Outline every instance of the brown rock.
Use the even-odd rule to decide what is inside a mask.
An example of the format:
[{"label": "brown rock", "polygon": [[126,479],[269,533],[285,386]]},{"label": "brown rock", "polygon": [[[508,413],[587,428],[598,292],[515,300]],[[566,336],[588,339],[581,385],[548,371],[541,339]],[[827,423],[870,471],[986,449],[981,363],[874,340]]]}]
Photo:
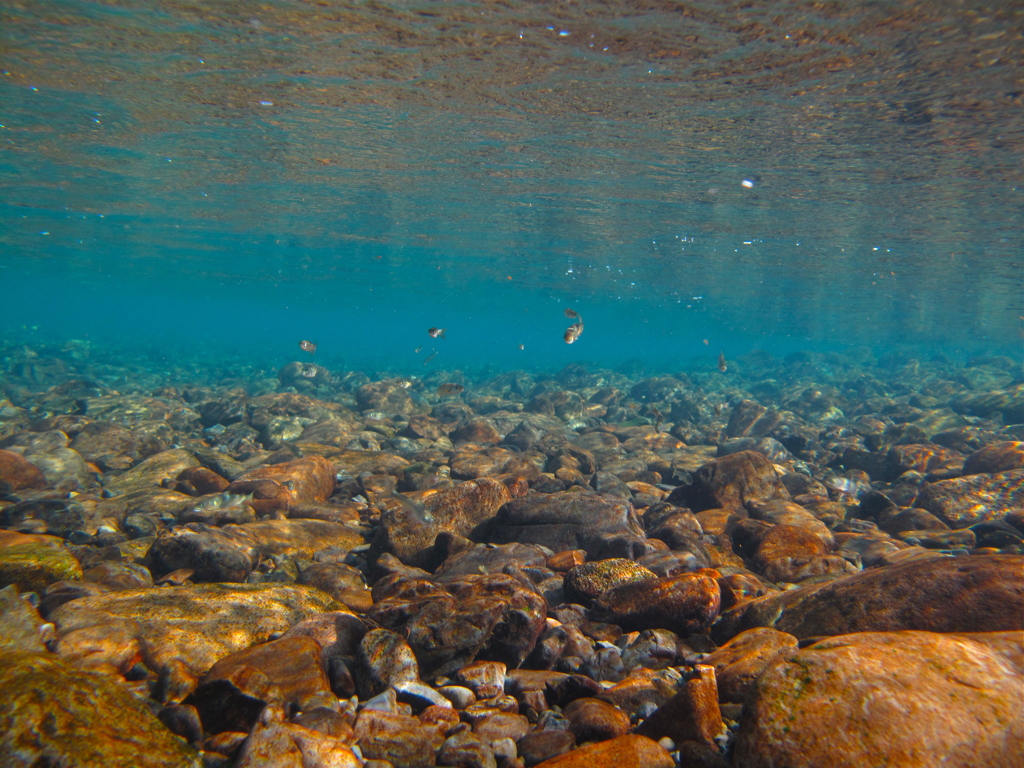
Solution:
[{"label": "brown rock", "polygon": [[497,543],[515,542],[541,544],[553,550],[585,549],[591,557],[605,546],[605,536],[617,536],[643,538],[643,529],[633,507],[628,501],[596,495],[571,492],[548,494],[533,494],[512,500],[501,507],[484,537],[489,541]]},{"label": "brown rock", "polygon": [[177,490],[197,496],[224,492],[230,485],[229,481],[206,467],[191,467],[181,472],[177,478],[178,485]]},{"label": "brown rock", "polygon": [[753,768],[784,765],[811,765],[829,768],[881,765],[903,768],[934,766],[1007,768],[1024,764],[1024,691],[1020,684],[1020,659],[1024,651],[1021,633],[937,634],[926,632],[872,632],[832,638],[775,660],[758,680],[742,718],[733,753],[733,764]]},{"label": "brown rock", "polygon": [[592,613],[598,619],[619,625],[626,631],[660,628],[667,629],[683,635],[699,632],[709,627],[718,615],[721,596],[714,571],[702,571],[630,583],[606,591],[595,603]]},{"label": "brown rock", "polygon": [[540,763],[536,768],[675,768],[675,762],[669,752],[656,742],[643,736],[632,734],[628,734],[613,739],[584,746]]},{"label": "brown rock", "polygon": [[278,768],[360,768],[364,763],[352,750],[348,741],[293,722],[269,722],[255,727],[239,753],[235,768],[261,768],[266,765]]},{"label": "brown rock", "polygon": [[464,482],[451,489],[432,493],[416,503],[395,503],[382,512],[381,523],[374,546],[375,550],[394,553],[404,564],[420,567],[436,567],[434,544],[438,534],[445,532],[468,537],[486,521],[493,517],[501,506],[513,498],[506,485],[489,477]]},{"label": "brown rock", "polygon": [[745,502],[753,500],[788,499],[789,495],[771,462],[761,454],[753,451],[743,451],[711,461],[698,469],[691,484],[680,486],[665,500],[669,503],[686,507],[696,512],[714,508],[723,508],[743,514]]},{"label": "brown rock", "polygon": [[976,474],[927,484],[922,488],[915,501],[915,505],[935,514],[940,520],[955,529],[967,527],[978,523],[1002,520],[1011,509],[1024,507],[1024,469],[992,474]]},{"label": "brown rock", "polygon": [[0,587],[15,585],[20,592],[43,592],[48,585],[61,581],[81,579],[82,571],[79,561],[63,546],[60,539],[47,535],[24,534],[0,529]]},{"label": "brown rock", "polygon": [[828,550],[819,537],[803,528],[784,524],[776,524],[766,531],[759,542],[754,557],[755,564],[762,570],[773,561],[783,558],[806,557],[825,555]]},{"label": "brown rock", "polygon": [[335,472],[331,462],[319,456],[308,456],[303,458],[281,464],[258,467],[245,473],[236,479],[226,490],[231,493],[241,493],[248,492],[244,483],[261,480],[271,480],[286,488],[289,503],[314,502],[323,502],[332,495],[335,484]]},{"label": "brown rock", "polygon": [[43,474],[37,467],[17,453],[0,449],[0,492],[5,494],[13,491],[42,488],[46,486],[46,480]]},{"label": "brown rock", "polygon": [[762,570],[764,577],[773,583],[798,583],[814,577],[827,576],[839,576],[858,572],[860,568],[839,555],[815,555],[804,557],[782,557],[774,559],[767,563]]},{"label": "brown rock", "polygon": [[428,768],[436,764],[436,751],[443,745],[444,737],[437,727],[425,724],[414,717],[388,712],[365,709],[357,717],[355,728],[358,744],[364,757],[371,759],[387,760],[396,768]]},{"label": "brown rock", "polygon": [[450,435],[452,442],[467,442],[479,444],[498,444],[501,440],[501,435],[490,420],[482,417],[477,417],[469,420],[453,431]]},{"label": "brown rock", "polygon": [[574,700],[564,708],[563,713],[570,723],[569,730],[574,736],[577,743],[608,740],[626,734],[630,728],[629,716],[613,704],[594,698],[585,697]]},{"label": "brown rock", "polygon": [[1018,441],[1004,441],[987,445],[970,454],[964,462],[963,475],[969,475],[981,473],[999,473],[1024,468],[1024,442]]},{"label": "brown rock", "polygon": [[717,686],[715,668],[705,664],[695,666],[693,675],[683,680],[677,693],[657,710],[637,728],[636,733],[655,739],[667,736],[678,744],[684,741],[694,741],[714,746],[716,737],[722,734],[725,728],[719,705],[719,694]]},{"label": "brown rock", "polygon": [[963,458],[958,452],[932,444],[904,444],[891,447],[886,455],[886,474],[882,479],[889,481],[894,480],[905,472],[914,471],[925,474],[949,465],[959,465]]},{"label": "brown rock", "polygon": [[314,563],[302,569],[298,582],[315,587],[331,595],[334,599],[355,611],[365,611],[372,606],[372,593],[366,585],[363,575],[358,569],[339,563]]},{"label": "brown rock", "polygon": [[826,583],[790,590],[743,603],[722,615],[712,631],[716,641],[721,643],[752,627],[769,626],[800,638],[848,634],[852,632],[914,630],[941,632],[986,632],[1024,629],[1024,584],[1020,577],[1024,564],[1024,555],[981,555],[954,558],[939,555],[867,570]]},{"label": "brown rock", "polygon": [[360,643],[356,663],[356,680],[360,695],[365,700],[379,694],[389,687],[401,682],[419,682],[419,669],[415,655],[409,645],[400,635],[385,629],[374,629],[367,632]]},{"label": "brown rock", "polygon": [[[787,525],[797,527],[814,534],[821,540],[828,552],[834,548],[834,538],[832,533],[825,524],[804,508],[790,501],[778,499],[761,502],[748,502],[747,509],[751,518],[777,525]],[[817,554],[808,552],[807,554]]]},{"label": "brown rock", "polygon": [[294,705],[299,709],[305,709],[304,704],[318,694],[331,692],[322,660],[322,649],[315,639],[308,636],[294,635],[258,645],[230,654],[213,665],[191,697],[200,714],[205,730],[210,733],[228,730],[248,730],[253,726],[262,706],[253,708],[252,720],[246,723],[226,717],[226,713],[234,710],[233,702],[241,697],[267,703],[265,683],[256,691],[250,690],[242,683],[244,670],[254,670],[274,688],[274,700],[287,705]]},{"label": "brown rock", "polygon": [[172,481],[187,469],[199,466],[199,462],[193,454],[183,449],[172,449],[155,454],[117,477],[104,478],[104,488],[114,495],[126,494],[134,491],[147,490],[161,486],[166,481]]},{"label": "brown rock", "polygon": [[362,532],[349,526],[329,521],[313,519],[274,519],[257,521],[238,525],[226,525],[220,530],[231,540],[259,557],[267,557],[285,555],[295,557],[310,558],[318,551],[332,547],[342,549],[351,549],[366,543]]},{"label": "brown rock", "polygon": [[586,563],[573,568],[567,572],[564,578],[564,588],[567,601],[589,605],[608,589],[629,583],[658,578],[655,573],[631,560],[620,558],[615,558]]},{"label": "brown rock", "polygon": [[524,761],[525,765],[529,768],[549,759],[568,752],[576,747],[576,740],[572,733],[562,730],[541,730],[529,733],[522,737],[517,743],[519,757]]},{"label": "brown rock", "polygon": [[780,654],[797,650],[797,637],[766,627],[752,629],[741,633],[719,648],[703,658],[702,663],[712,665],[715,669],[720,701],[743,703],[753,683],[769,664]]}]

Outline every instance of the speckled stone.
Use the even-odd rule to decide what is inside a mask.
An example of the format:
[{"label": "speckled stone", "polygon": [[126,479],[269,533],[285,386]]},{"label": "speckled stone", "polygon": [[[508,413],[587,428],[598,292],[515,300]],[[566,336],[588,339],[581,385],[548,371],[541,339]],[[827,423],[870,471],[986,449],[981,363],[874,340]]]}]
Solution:
[{"label": "speckled stone", "polygon": [[702,663],[715,667],[720,701],[725,702],[742,702],[756,679],[777,656],[797,649],[797,637],[767,627],[751,629],[741,633],[702,659]]},{"label": "speckled stone", "polygon": [[358,716],[355,725],[356,739],[364,757],[389,761],[396,768],[427,768],[436,765],[436,752],[444,742],[444,735],[438,727],[424,723],[414,717],[394,713],[363,709]]},{"label": "speckled stone", "polygon": [[600,620],[617,624],[627,631],[662,628],[684,635],[701,631],[710,626],[717,616],[720,604],[720,591],[715,577],[703,572],[694,572],[630,583],[606,591],[594,604],[593,615]]},{"label": "speckled stone", "polygon": [[608,589],[629,583],[658,578],[655,573],[631,560],[620,558],[613,558],[583,564],[570,569],[564,577],[564,588],[567,601],[589,605]]},{"label": "speckled stone", "polygon": [[273,481],[286,488],[289,503],[322,502],[331,496],[335,485],[335,475],[332,463],[320,456],[309,456],[293,461],[255,468],[236,478],[228,488],[228,492],[235,492],[232,488],[243,483],[264,480]]},{"label": "speckled stone", "polygon": [[147,705],[114,677],[76,669],[53,654],[14,651],[0,653],[0,689],[5,693],[0,699],[0,752],[4,766],[71,765],[89,768],[199,768],[201,761],[197,753],[181,739],[173,735],[152,713]]},{"label": "speckled stone", "polygon": [[274,519],[257,521],[238,525],[226,525],[221,529],[224,534],[241,545],[259,553],[264,558],[279,555],[306,558],[311,558],[315,552],[331,547],[349,549],[367,543],[363,533],[349,526],[331,521],[311,519]]},{"label": "speckled stone", "polygon": [[15,587],[8,586],[0,589],[0,652],[21,651],[43,652],[47,649],[43,644],[43,630],[44,622],[35,607],[20,595]]},{"label": "speckled stone", "polygon": [[921,490],[914,504],[934,514],[942,521],[954,529],[967,527],[982,522],[1002,520],[1010,509],[1024,507],[1024,469],[993,474],[977,474],[926,484]]},{"label": "speckled stone", "polygon": [[62,544],[61,540],[48,535],[21,534],[11,531],[0,530],[0,587],[14,585],[21,592],[43,592],[47,585],[60,581],[81,579],[83,573],[78,560]]},{"label": "speckled stone", "polygon": [[419,667],[415,656],[407,641],[396,633],[385,629],[373,629],[366,633],[359,645],[355,671],[357,685],[361,698],[368,699],[381,693],[389,687],[401,682],[419,682]]},{"label": "speckled stone", "polygon": [[134,637],[144,650],[143,661],[148,668],[158,672],[166,667],[182,665],[196,675],[204,674],[215,662],[231,653],[268,640],[273,633],[282,632],[297,622],[328,610],[337,610],[340,606],[324,593],[309,587],[293,585],[238,585],[204,584],[117,592],[72,600],[54,609],[49,618],[56,625],[59,638],[86,627],[109,627],[112,635]]},{"label": "speckled stone", "polygon": [[908,560],[882,568],[873,568],[823,584],[818,584],[778,593],[743,603],[722,615],[711,632],[717,643],[723,643],[747,629],[760,626],[770,626],[801,638],[869,631],[921,630],[941,632],[1004,631],[1024,628],[1024,581],[1019,577],[1024,570],[1024,555],[977,555],[969,557],[947,557],[933,553],[935,557]]},{"label": "speckled stone", "polygon": [[742,718],[733,753],[733,764],[753,768],[784,765],[812,765],[824,768],[853,768],[866,765],[884,765],[896,768],[925,768],[930,766],[1010,768],[1024,764],[1024,688],[1020,685],[1024,639],[1023,633],[943,634],[924,632],[867,633],[839,636],[777,658],[759,678]]},{"label": "speckled stone", "polygon": [[271,722],[256,726],[239,753],[235,768],[263,768],[268,765],[277,768],[361,768],[363,761],[357,757],[348,741],[292,722]]}]

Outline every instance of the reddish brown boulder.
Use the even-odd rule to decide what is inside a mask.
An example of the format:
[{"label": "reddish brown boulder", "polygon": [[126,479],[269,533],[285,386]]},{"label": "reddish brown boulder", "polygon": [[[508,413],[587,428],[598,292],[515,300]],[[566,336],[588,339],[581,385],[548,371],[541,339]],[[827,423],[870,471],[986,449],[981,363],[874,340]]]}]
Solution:
[{"label": "reddish brown boulder", "polygon": [[715,669],[720,701],[742,703],[756,679],[779,654],[797,650],[797,637],[766,627],[752,629],[741,633],[702,659],[702,663],[712,665]]},{"label": "reddish brown boulder", "polygon": [[42,488],[46,486],[46,481],[42,472],[34,465],[17,453],[4,450],[0,450],[0,493],[7,493],[20,490]]},{"label": "reddish brown boulder", "polygon": [[722,615],[712,631],[716,641],[722,643],[751,627],[770,626],[800,638],[846,634],[867,631],[921,630],[939,632],[986,632],[1024,629],[1024,555],[978,555],[967,557],[934,556],[924,559],[914,559],[880,568],[874,568],[829,582],[790,590],[743,603]]},{"label": "reddish brown boulder", "polygon": [[674,768],[676,764],[670,753],[655,741],[643,736],[632,734],[627,734],[616,738],[584,746],[549,759],[539,764],[536,768]]},{"label": "reddish brown boulder", "polygon": [[620,558],[615,558],[585,563],[573,568],[567,572],[564,578],[564,591],[568,601],[585,605],[589,605],[608,589],[628,583],[658,578],[655,573],[631,560]]},{"label": "reddish brown boulder", "polygon": [[596,698],[584,697],[573,701],[564,708],[563,713],[569,723],[569,730],[574,736],[577,743],[608,740],[626,734],[630,728],[630,720],[627,714],[614,705]]},{"label": "reddish brown boulder", "polygon": [[776,659],[760,677],[744,710],[733,752],[733,765],[749,768],[804,765],[820,768],[853,768],[866,765],[883,765],[895,768],[928,768],[939,764],[951,768],[1008,768],[1024,764],[1024,689],[1020,684],[1024,639],[1022,633],[945,634],[924,632],[872,632],[835,637]]},{"label": "reddish brown boulder", "polygon": [[667,736],[677,744],[687,741],[696,741],[710,746],[715,744],[715,738],[724,732],[725,726],[721,714],[715,668],[705,664],[696,665],[693,675],[681,682],[679,692],[660,706],[635,732],[656,739]]},{"label": "reddish brown boulder", "polygon": [[754,558],[756,566],[762,570],[772,562],[783,558],[808,557],[827,554],[827,548],[820,538],[813,533],[803,528],[784,524],[774,525],[764,534],[759,543]]}]

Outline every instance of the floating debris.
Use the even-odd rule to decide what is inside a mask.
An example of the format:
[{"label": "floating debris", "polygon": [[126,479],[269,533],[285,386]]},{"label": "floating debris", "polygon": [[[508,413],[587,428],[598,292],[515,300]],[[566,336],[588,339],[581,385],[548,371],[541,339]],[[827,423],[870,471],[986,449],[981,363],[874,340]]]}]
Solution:
[{"label": "floating debris", "polygon": [[718,370],[722,373],[725,373],[728,369],[727,361],[724,355],[724,352],[720,352],[717,363]]}]

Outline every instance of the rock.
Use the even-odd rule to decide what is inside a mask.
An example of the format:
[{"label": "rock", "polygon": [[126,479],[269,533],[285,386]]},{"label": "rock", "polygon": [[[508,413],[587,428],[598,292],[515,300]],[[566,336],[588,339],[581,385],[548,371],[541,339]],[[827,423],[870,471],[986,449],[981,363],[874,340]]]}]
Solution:
[{"label": "rock", "polygon": [[424,724],[415,717],[388,712],[363,709],[356,718],[355,731],[359,747],[365,758],[389,761],[394,768],[427,768],[436,765],[436,752],[444,742],[444,736],[437,727]]},{"label": "rock", "polygon": [[630,728],[630,720],[628,715],[614,705],[596,698],[585,697],[574,700],[564,708],[563,713],[570,723],[569,731],[574,735],[577,743],[603,741],[627,734]]},{"label": "rock", "polygon": [[122,474],[114,477],[104,478],[104,487],[110,494],[119,495],[159,487],[163,482],[176,479],[184,470],[199,466],[199,462],[193,454],[183,449],[172,449],[155,454]]},{"label": "rock", "polygon": [[861,570],[853,563],[839,555],[814,555],[803,557],[782,557],[771,560],[762,569],[763,576],[768,580],[775,583],[798,583],[811,578],[826,576],[839,576],[857,572]]},{"label": "rock", "polygon": [[594,605],[592,613],[597,619],[619,625],[627,631],[662,628],[684,635],[700,632],[709,627],[718,615],[721,596],[717,582],[713,576],[702,571],[624,584],[604,592]]},{"label": "rock", "polygon": [[408,381],[403,379],[393,379],[370,383],[361,386],[356,393],[356,398],[359,409],[363,411],[381,411],[391,416],[400,415],[409,415],[413,410],[413,403],[408,391]]},{"label": "rock", "polygon": [[848,634],[854,632],[912,630],[943,632],[986,632],[1024,629],[1024,586],[1020,578],[1024,563],[1024,555],[979,555],[961,558],[940,557],[910,561],[864,571],[829,582],[778,593],[743,603],[722,615],[712,632],[716,642],[723,643],[748,628],[769,626],[800,638]]},{"label": "rock", "polygon": [[[134,639],[143,650],[143,663],[154,672],[182,666],[197,676],[206,673],[215,662],[231,653],[267,641],[274,632],[282,632],[300,621],[327,610],[336,610],[338,606],[325,594],[312,588],[293,585],[239,585],[204,584],[154,589],[130,590],[81,598],[59,605],[48,617],[57,627],[58,638],[65,638],[69,633],[86,628],[107,628],[111,646],[119,646]],[[76,649],[69,647],[66,652],[73,653]]]},{"label": "rock", "polygon": [[366,543],[363,533],[349,526],[331,521],[312,519],[275,519],[258,521],[237,525],[226,525],[221,529],[225,535],[240,546],[258,554],[262,558],[281,556],[312,558],[316,552],[330,548],[348,550]]},{"label": "rock", "polygon": [[643,566],[627,559],[616,558],[587,563],[573,568],[566,573],[564,581],[565,597],[571,602],[589,605],[608,589],[628,583],[657,578],[656,574]]},{"label": "rock", "polygon": [[921,490],[915,502],[916,506],[931,512],[952,528],[963,528],[978,523],[1002,520],[1010,509],[1024,507],[1024,469],[992,474],[978,474],[926,484]]},{"label": "rock", "polygon": [[1020,384],[1005,389],[986,392],[965,394],[953,400],[951,406],[955,411],[969,415],[988,416],[997,412],[1002,413],[1005,423],[1017,424],[1024,423],[1024,384]]},{"label": "rock", "polygon": [[807,557],[819,556],[827,553],[826,546],[819,537],[803,528],[784,524],[777,524],[771,526],[760,539],[753,558],[757,569],[762,570],[774,561],[784,558]]},{"label": "rock", "polygon": [[468,537],[493,516],[512,496],[506,485],[488,477],[464,482],[451,489],[437,492],[420,502],[413,503],[399,499],[383,513],[374,549],[393,553],[404,563],[418,567],[435,565],[434,541],[441,532]]},{"label": "rock", "polygon": [[113,677],[77,669],[53,655],[20,651],[0,651],[0,688],[5,692],[0,701],[0,750],[7,765],[56,765],[101,766],[108,768],[199,768],[201,761],[198,754],[181,739],[170,733],[152,713],[146,703]]},{"label": "rock", "polygon": [[665,501],[671,504],[686,507],[695,512],[716,508],[722,508],[742,513],[746,501],[789,499],[789,494],[770,461],[758,452],[744,451],[717,459],[701,467],[694,473],[693,482],[676,488]]},{"label": "rock", "polygon": [[21,592],[43,592],[47,585],[66,580],[82,579],[82,570],[78,561],[61,543],[60,539],[44,535],[28,535],[0,529],[0,587],[13,585]]},{"label": "rock", "polygon": [[797,637],[766,627],[744,631],[702,659],[702,663],[715,667],[719,699],[724,702],[743,702],[756,679],[779,654],[797,650]]},{"label": "rock", "polygon": [[496,768],[497,764],[494,753],[491,748],[470,731],[462,731],[454,734],[445,740],[437,756],[442,765],[464,768]]},{"label": "rock", "polygon": [[680,684],[680,690],[653,713],[636,729],[636,733],[656,739],[668,736],[676,745],[686,741],[694,741],[713,746],[716,738],[724,732],[725,727],[719,706],[719,694],[717,686],[715,668],[705,664],[698,664],[691,675],[686,677]]},{"label": "rock", "polygon": [[742,717],[733,752],[733,764],[755,768],[780,765],[855,766],[874,764],[905,768],[931,766],[1016,766],[1024,763],[1024,723],[1020,716],[1024,700],[1020,684],[1022,645],[1021,633],[941,634],[926,632],[871,632],[832,638],[776,659],[759,678]]},{"label": "rock", "polygon": [[628,734],[609,740],[587,745],[539,763],[537,768],[674,768],[676,764],[669,752],[656,742],[643,736],[632,734]]},{"label": "rock", "polygon": [[525,765],[530,768],[549,759],[568,752],[576,747],[576,740],[571,732],[564,730],[537,730],[523,736],[517,743],[518,754],[523,760]]},{"label": "rock", "polygon": [[360,696],[364,699],[368,699],[401,682],[419,682],[419,667],[415,656],[409,645],[400,635],[385,629],[373,629],[366,633],[359,645],[356,667],[356,680]]},{"label": "rock", "polygon": [[85,581],[102,584],[112,591],[153,587],[153,579],[148,569],[141,564],[130,562],[118,562],[104,561],[86,570],[82,576]]},{"label": "rock", "polygon": [[763,437],[767,435],[781,423],[782,419],[781,415],[751,400],[743,400],[733,408],[725,431],[727,436],[731,438],[742,437]]},{"label": "rock", "polygon": [[235,768],[262,768],[267,765],[276,768],[361,768],[363,761],[359,759],[347,741],[294,723],[272,721],[255,727],[239,753]]},{"label": "rock", "polygon": [[591,557],[606,545],[603,537],[608,535],[643,538],[643,529],[631,504],[624,500],[570,492],[548,494],[535,494],[511,500],[499,509],[489,529],[482,535],[485,540],[501,544],[513,542],[539,544],[556,551],[585,549]]},{"label": "rock", "polygon": [[356,611],[365,611],[373,604],[371,590],[366,585],[364,576],[356,568],[340,563],[314,563],[301,570],[299,583],[315,587],[325,592],[339,602]]},{"label": "rock", "polygon": [[[468,575],[506,572],[506,569],[537,568],[545,567],[547,549],[534,545],[513,543],[499,546],[479,544],[471,545],[468,549],[448,556],[434,572],[434,580],[443,583],[455,580]],[[439,541],[449,534],[440,534]]]},{"label": "rock", "polygon": [[292,635],[237,651],[217,661],[206,674],[193,694],[185,702],[196,706],[206,733],[251,730],[264,705],[274,702],[304,710],[309,709],[307,702],[314,701],[319,694],[330,693],[330,687],[323,664],[321,646],[310,636]]},{"label": "rock", "polygon": [[969,475],[984,473],[992,474],[1015,470],[1024,469],[1024,442],[1018,441],[1002,441],[985,446],[972,453],[965,459],[963,467],[963,475]]},{"label": "rock", "polygon": [[366,625],[356,616],[348,610],[319,613],[292,625],[283,636],[308,635],[317,641],[323,650],[324,666],[328,667],[330,659],[338,657],[355,657],[360,643],[366,632]]},{"label": "rock", "polygon": [[253,564],[249,553],[245,546],[222,530],[197,523],[189,523],[170,530],[158,537],[150,548],[148,557],[153,573],[160,575],[186,568],[194,572],[192,578],[194,582],[244,582],[251,572]]},{"label": "rock", "polygon": [[52,638],[52,627],[45,624],[35,607],[20,595],[14,586],[8,586],[0,589],[0,654],[12,651],[46,652],[43,640]]},{"label": "rock", "polygon": [[5,450],[0,450],[0,494],[6,494],[14,491],[43,488],[47,485],[47,481],[42,471],[29,461],[17,453]]},{"label": "rock", "polygon": [[499,574],[466,577],[440,586],[404,582],[409,592],[398,591],[391,596],[376,602],[366,615],[381,626],[403,634],[416,654],[423,675],[428,679],[453,672],[480,657],[503,662],[510,667],[518,667],[532,649],[543,628],[547,607],[543,597],[511,576]]},{"label": "rock", "polygon": [[279,464],[258,467],[248,471],[235,479],[227,489],[228,493],[245,493],[250,491],[247,484],[263,480],[273,481],[285,489],[288,506],[295,503],[323,502],[332,495],[335,484],[335,471],[331,462],[320,456],[308,456],[303,458]]}]

